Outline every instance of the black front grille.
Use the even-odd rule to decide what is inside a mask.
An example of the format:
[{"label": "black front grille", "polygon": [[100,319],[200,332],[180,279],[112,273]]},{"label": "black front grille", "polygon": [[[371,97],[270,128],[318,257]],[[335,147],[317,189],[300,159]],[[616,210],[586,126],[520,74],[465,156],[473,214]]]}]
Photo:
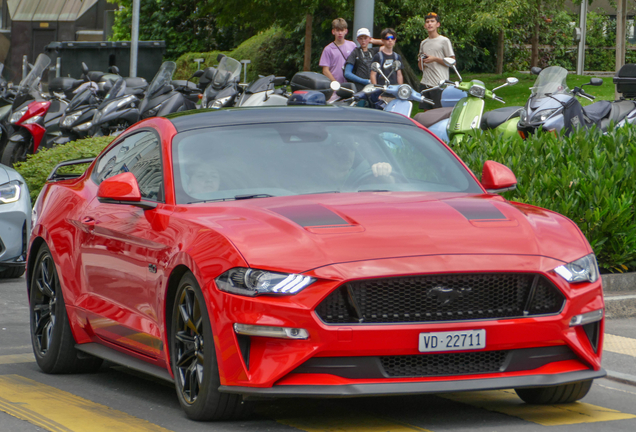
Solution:
[{"label": "black front grille", "polygon": [[385,356],[379,358],[388,377],[421,377],[451,375],[460,375],[482,373],[494,373],[502,370],[508,351],[489,351],[485,352],[479,352],[401,356]]},{"label": "black front grille", "polygon": [[558,313],[562,308],[565,299],[561,292],[548,280],[542,275],[510,273],[481,273],[469,274],[432,275],[363,280],[351,282],[341,286],[335,290],[316,308],[316,312],[325,323],[332,324],[428,322],[435,321],[454,321],[499,318],[507,318]]}]

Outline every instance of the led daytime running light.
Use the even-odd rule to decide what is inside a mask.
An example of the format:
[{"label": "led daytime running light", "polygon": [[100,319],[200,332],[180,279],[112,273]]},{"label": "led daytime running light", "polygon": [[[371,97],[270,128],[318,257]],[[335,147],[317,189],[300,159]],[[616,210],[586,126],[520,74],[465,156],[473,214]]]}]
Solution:
[{"label": "led daytime running light", "polygon": [[572,318],[570,323],[570,327],[584,325],[600,321],[603,317],[604,313],[604,309],[599,309],[588,313],[577,315]]},{"label": "led daytime running light", "polygon": [[307,330],[300,328],[295,328],[279,327],[243,324],[235,323],[234,328],[235,332],[242,335],[268,337],[275,338],[304,340],[309,338],[309,334]]},{"label": "led daytime running light", "polygon": [[0,204],[4,204],[11,203],[18,201],[20,197],[21,192],[20,183],[17,181],[14,181],[1,185],[0,186]]}]

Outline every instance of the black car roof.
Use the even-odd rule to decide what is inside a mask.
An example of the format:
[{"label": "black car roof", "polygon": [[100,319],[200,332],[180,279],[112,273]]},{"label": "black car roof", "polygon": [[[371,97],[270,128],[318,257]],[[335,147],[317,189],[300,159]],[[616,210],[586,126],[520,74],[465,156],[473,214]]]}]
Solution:
[{"label": "black car roof", "polygon": [[174,125],[178,133],[193,129],[218,126],[255,124],[262,123],[276,123],[318,121],[374,122],[394,123],[414,126],[411,120],[401,115],[368,108],[321,106],[297,106],[291,107],[281,106],[279,107],[238,108],[231,108],[218,110],[210,109],[195,110],[172,114],[166,116]]}]

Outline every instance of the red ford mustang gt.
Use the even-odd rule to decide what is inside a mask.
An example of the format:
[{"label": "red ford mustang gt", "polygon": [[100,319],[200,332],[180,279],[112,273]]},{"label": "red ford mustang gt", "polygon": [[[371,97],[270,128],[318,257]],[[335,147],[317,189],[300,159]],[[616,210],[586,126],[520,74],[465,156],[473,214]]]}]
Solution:
[{"label": "red ford mustang gt", "polygon": [[406,117],[374,110],[328,107],[279,107],[187,113],[142,121],[114,140],[81,176],[66,174],[57,166],[37,200],[29,248],[27,281],[30,299],[32,340],[38,364],[48,374],[97,369],[104,358],[175,382],[179,401],[190,418],[202,420],[235,418],[247,412],[245,401],[255,397],[346,397],[512,388],[528,403],[566,403],[585,397],[593,380],[606,374],[601,367],[604,302],[597,264],[591,248],[575,224],[563,216],[530,205],[508,202],[495,193],[515,187],[516,179],[509,169],[495,162],[485,162],[481,184],[448,147]]}]

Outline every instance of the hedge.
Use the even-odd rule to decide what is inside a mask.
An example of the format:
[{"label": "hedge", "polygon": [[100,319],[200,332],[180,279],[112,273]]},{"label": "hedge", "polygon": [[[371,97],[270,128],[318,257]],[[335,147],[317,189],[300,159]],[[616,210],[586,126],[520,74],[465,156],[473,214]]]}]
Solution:
[{"label": "hedge", "polygon": [[599,130],[581,131],[569,137],[544,134],[534,136],[527,140],[505,139],[492,132],[478,134],[454,149],[480,179],[484,161],[493,160],[504,164],[513,170],[518,180],[517,189],[503,194],[507,199],[543,207],[565,215],[577,224],[590,243],[603,270],[607,272],[620,272],[636,268],[636,219],[634,209],[634,192],[636,188],[636,127],[628,126],[603,135]]},{"label": "hedge", "polygon": [[[572,219],[580,228],[590,243],[603,270],[607,272],[618,272],[636,268],[636,216],[634,210],[634,192],[636,188],[636,127],[628,126],[604,135],[596,130],[579,132],[569,137],[544,134],[533,136],[525,141],[501,137],[492,132],[480,133],[453,148],[479,178],[485,160],[492,160],[505,164],[514,171],[518,181],[517,189],[503,194],[509,200],[527,203],[555,211]],[[54,166],[61,161],[95,156],[112,140],[111,136],[81,140],[48,150],[41,151],[16,167],[26,180],[34,201]]]},{"label": "hedge", "polygon": [[[94,137],[79,140],[49,149],[43,148],[34,155],[29,155],[27,161],[17,163],[14,167],[24,178],[29,189],[32,202],[34,203],[47,178],[53,169],[58,163],[69,160],[95,157],[112,141],[114,137]],[[70,167],[68,169],[82,172],[88,167],[85,165]]]}]

